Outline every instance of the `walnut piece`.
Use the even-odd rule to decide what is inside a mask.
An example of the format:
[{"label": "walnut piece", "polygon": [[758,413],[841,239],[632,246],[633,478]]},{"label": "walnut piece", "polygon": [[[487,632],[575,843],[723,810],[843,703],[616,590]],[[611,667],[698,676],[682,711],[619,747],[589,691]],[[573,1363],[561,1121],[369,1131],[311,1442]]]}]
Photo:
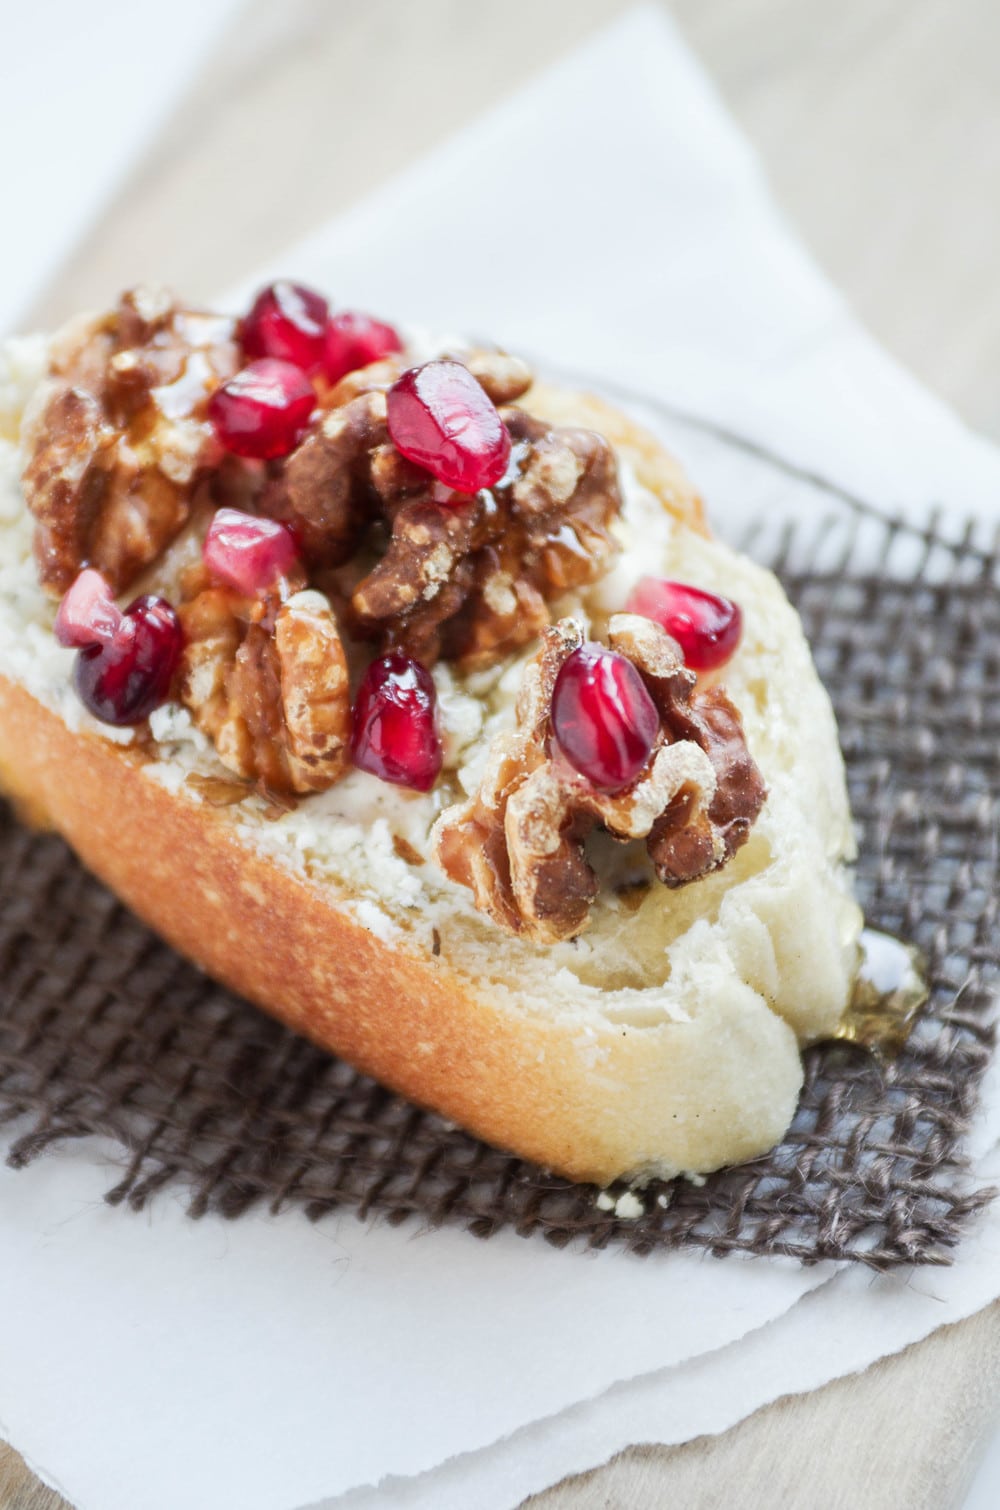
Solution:
[{"label": "walnut piece", "polygon": [[[533,375],[529,367],[520,359],[498,349],[475,348],[443,352],[442,358],[459,362],[470,370],[495,405],[510,404],[524,395],[532,387]],[[339,407],[360,394],[376,391],[386,392],[411,364],[404,354],[386,357],[345,375],[328,392],[323,402],[325,407]]]},{"label": "walnut piece", "polygon": [[499,349],[477,348],[453,354],[454,359],[464,364],[478,381],[494,404],[499,405],[511,404],[526,394],[533,384],[533,375],[531,370],[523,360]]},{"label": "walnut piece", "polygon": [[674,741],[690,741],[706,753],[715,774],[715,792],[705,812],[695,811],[682,791],[654,822],[646,844],[659,881],[671,887],[681,886],[724,865],[745,842],[767,796],[766,785],[748,749],[739,712],[720,683],[698,689],[695,676],[682,665],[676,645],[658,625],[640,616],[623,614],[612,617],[609,628],[609,645],[636,664],[658,709],[664,729]]},{"label": "walnut piece", "polygon": [[376,392],[384,393],[393,385],[406,369],[407,363],[403,355],[392,355],[347,373],[328,391],[322,401],[322,407],[326,409],[341,407],[360,395]]},{"label": "walnut piece", "polygon": [[[460,362],[468,368],[495,404],[509,404],[524,395],[532,385],[533,375],[527,365],[520,359],[498,349],[476,348],[442,353],[443,358]],[[329,389],[321,401],[324,408],[340,407],[362,394],[387,391],[412,363],[401,353],[388,356],[348,373]]]},{"label": "walnut piece", "polygon": [[[467,669],[488,665],[530,641],[552,620],[548,604],[569,590],[594,581],[606,571],[617,549],[610,527],[623,507],[613,450],[602,437],[589,430],[552,427],[514,406],[500,410],[512,438],[511,466],[498,486],[471,496],[453,494],[399,454],[388,439],[385,390],[398,376],[398,363],[391,358],[347,377],[326,397],[326,412],[265,490],[260,509],[293,525],[313,568],[333,569],[359,556],[368,540],[382,551],[371,570],[348,586],[347,625],[356,636],[375,641],[381,651],[398,648],[429,666],[443,657]],[[490,395],[501,401],[524,394],[532,376],[523,363],[501,352],[474,351],[461,356]]]},{"label": "walnut piece", "polygon": [[52,351],[49,381],[26,428],[27,462],[23,478],[28,505],[36,519],[35,551],[41,584],[54,595],[64,593],[84,564],[103,572],[118,594],[172,541],[188,519],[196,492],[220,454],[205,413],[209,396],[240,364],[233,320],[181,308],[164,289],[144,286],[125,294],[114,312],[70,329]]},{"label": "walnut piece", "polygon": [[311,565],[323,567],[337,566],[350,559],[361,543],[370,521],[370,473],[372,453],[388,443],[385,391],[379,387],[358,392],[341,405],[329,409],[288,458],[280,474],[267,486],[261,500],[261,512],[291,524]]},{"label": "walnut piece", "polygon": [[585,929],[599,883],[584,853],[584,838],[597,823],[621,841],[644,838],[658,878],[670,886],[684,885],[722,866],[745,841],[767,794],[763,781],[747,749],[738,712],[719,685],[701,692],[665,631],[653,622],[623,613],[610,620],[608,644],[636,665],[661,715],[661,731],[643,774],[621,792],[600,793],[568,764],[549,737],[552,693],[560,667],[583,642],[582,626],[568,619],[542,631],[542,649],[526,670],[518,700],[516,729],[495,738],[478,793],[444,811],[432,831],[433,851],[446,876],[472,890],[477,907],[508,931],[545,944],[573,937]]},{"label": "walnut piece", "polygon": [[456,502],[439,501],[434,489],[413,495],[412,473],[372,476],[392,525],[387,550],[372,571],[356,586],[351,599],[352,621],[357,633],[377,639],[384,648],[400,648],[428,665],[443,657],[466,669],[488,665],[534,639],[551,620],[548,604],[570,590],[598,579],[607,569],[618,548],[610,530],[622,507],[614,452],[596,432],[568,428],[552,429],[516,407],[501,410],[513,442],[512,463],[506,478],[493,489]]},{"label": "walnut piece", "polygon": [[268,792],[301,794],[325,790],[342,778],[349,768],[350,696],[346,659],[332,610],[324,595],[310,589],[249,600],[229,588],[207,585],[179,609],[186,640],[179,676],[180,695],[198,726],[213,739],[221,762],[241,777],[258,781]]}]

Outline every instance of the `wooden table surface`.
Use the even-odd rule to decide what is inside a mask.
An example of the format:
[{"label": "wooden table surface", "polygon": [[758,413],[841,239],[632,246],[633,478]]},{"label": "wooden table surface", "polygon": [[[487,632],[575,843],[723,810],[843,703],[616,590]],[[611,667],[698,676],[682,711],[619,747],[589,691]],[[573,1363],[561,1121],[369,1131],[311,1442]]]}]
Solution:
[{"label": "wooden table surface", "polygon": [[[1000,6],[993,0],[670,0],[669,8],[763,158],[777,195],[810,248],[878,338],[979,428],[1000,438],[1000,197],[995,192],[1000,154]],[[170,280],[194,299],[230,284],[426,150],[627,7],[627,0],[506,0],[502,7],[454,0],[283,0],[253,0],[197,80],[160,141],[36,309],[39,325],[111,300],[122,286],[146,276]],[[670,1505],[745,1510],[957,1510],[1000,1407],[1000,1304],[854,1377],[762,1410],[726,1434],[673,1449],[632,1448],[606,1467],[551,1489],[529,1502],[538,1510],[635,1510]],[[64,1501],[38,1484],[13,1452],[0,1446],[0,1510],[62,1510]]]}]

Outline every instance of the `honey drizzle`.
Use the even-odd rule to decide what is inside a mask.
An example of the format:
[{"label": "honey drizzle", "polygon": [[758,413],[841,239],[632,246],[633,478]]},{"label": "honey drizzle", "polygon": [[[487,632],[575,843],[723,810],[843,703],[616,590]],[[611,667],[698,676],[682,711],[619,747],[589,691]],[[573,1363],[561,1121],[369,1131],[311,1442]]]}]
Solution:
[{"label": "honey drizzle", "polygon": [[917,1015],[929,996],[925,962],[920,950],[878,930],[865,928],[859,938],[860,962],[851,998],[834,1039],[855,1044],[881,1056],[891,1057],[899,1053],[908,1038]]}]

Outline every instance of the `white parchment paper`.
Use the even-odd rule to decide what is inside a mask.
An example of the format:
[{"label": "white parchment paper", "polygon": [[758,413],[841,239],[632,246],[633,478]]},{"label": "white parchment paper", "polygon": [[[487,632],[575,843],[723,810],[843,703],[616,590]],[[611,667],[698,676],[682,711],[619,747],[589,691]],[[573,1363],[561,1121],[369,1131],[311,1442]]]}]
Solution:
[{"label": "white parchment paper", "polygon": [[[943,1325],[961,1320],[995,1299],[1000,1288],[1000,1209],[993,1208],[971,1234],[957,1266],[879,1278],[855,1267],[845,1269],[771,1323],[729,1346],[691,1359],[681,1365],[628,1381],[549,1420],[537,1422],[490,1448],[460,1457],[429,1473],[405,1480],[389,1478],[380,1486],[325,1500],[310,1510],[467,1510],[505,1510],[567,1476],[602,1464],[627,1446],[638,1443],[679,1444],[701,1435],[723,1432],[762,1405],[786,1395],[816,1389],[835,1377],[860,1371],[879,1358],[898,1351]],[[986,1183],[1000,1183],[1000,1151],[995,1149],[979,1163],[979,1177]]]},{"label": "white parchment paper", "polygon": [[774,1318],[832,1272],[742,1261],[722,1265],[695,1255],[678,1255],[666,1268],[617,1253],[567,1253],[505,1233],[483,1243],[458,1230],[423,1233],[339,1217],[313,1227],[301,1215],[189,1221],[176,1197],[168,1196],[140,1219],[102,1206],[110,1175],[91,1147],[72,1149],[21,1174],[0,1168],[0,1430],[82,1510],[216,1510],[221,1503],[251,1510],[281,1510],[391,1473],[411,1475],[604,1390],[615,1381],[726,1343]]}]

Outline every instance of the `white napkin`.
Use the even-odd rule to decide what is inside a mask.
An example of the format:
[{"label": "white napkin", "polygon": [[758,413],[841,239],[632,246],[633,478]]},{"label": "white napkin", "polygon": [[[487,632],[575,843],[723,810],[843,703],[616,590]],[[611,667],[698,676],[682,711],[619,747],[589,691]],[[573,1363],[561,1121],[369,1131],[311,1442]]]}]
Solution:
[{"label": "white napkin", "polygon": [[169,6],[133,0],[105,0],[89,5],[73,0],[45,0],[37,4],[12,3],[3,6],[0,51],[0,141],[4,142],[2,235],[0,239],[0,335],[20,325],[25,313],[79,239],[95,224],[106,203],[153,141],[168,112],[193,77],[201,57],[241,0],[171,0]]},{"label": "white napkin", "polygon": [[[298,1216],[189,1223],[172,1195],[141,1221],[99,1205],[110,1177],[90,1149],[74,1149],[20,1175],[0,1174],[1,1429],[83,1510],[168,1510],[239,1504],[242,1510],[284,1510],[359,1490],[345,1505],[501,1506],[638,1438],[668,1440],[721,1428],[776,1395],[859,1367],[1000,1292],[996,1221],[986,1223],[952,1272],[879,1281],[774,1262],[562,1253],[503,1234],[482,1245],[456,1230],[417,1235],[339,1218],[311,1228]],[[922,510],[939,494],[989,517],[1000,476],[998,457],[876,349],[791,239],[768,199],[756,165],[692,60],[657,11],[637,11],[273,270],[308,277],[346,303],[443,329],[485,331],[574,371],[601,373],[764,437],[883,504]],[[731,456],[712,474],[714,516],[735,525],[752,501],[753,477]],[[698,469],[715,465],[690,436],[681,438]],[[802,493],[790,483],[774,507],[794,512]],[[1000,1117],[981,1124],[983,1149],[998,1141]],[[398,1476],[382,1493],[363,1490],[385,1475]]]}]

